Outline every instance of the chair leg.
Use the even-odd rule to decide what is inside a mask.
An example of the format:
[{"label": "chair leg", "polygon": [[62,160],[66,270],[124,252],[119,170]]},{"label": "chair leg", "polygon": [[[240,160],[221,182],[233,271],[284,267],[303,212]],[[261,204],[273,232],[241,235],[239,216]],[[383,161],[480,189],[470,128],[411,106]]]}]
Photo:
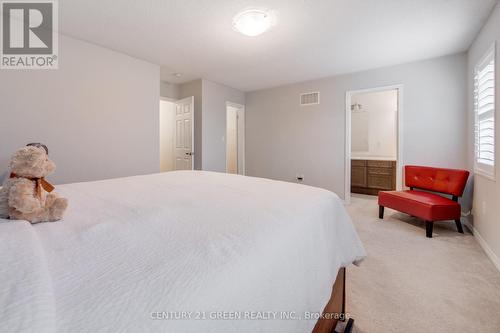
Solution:
[{"label": "chair leg", "polygon": [[383,219],[384,215],[384,206],[379,206],[379,219]]},{"label": "chair leg", "polygon": [[432,238],[433,228],[433,222],[431,221],[425,221],[426,231],[426,237],[428,238]]},{"label": "chair leg", "polygon": [[464,233],[461,221],[460,219],[456,219],[455,221],[458,232],[463,234]]}]

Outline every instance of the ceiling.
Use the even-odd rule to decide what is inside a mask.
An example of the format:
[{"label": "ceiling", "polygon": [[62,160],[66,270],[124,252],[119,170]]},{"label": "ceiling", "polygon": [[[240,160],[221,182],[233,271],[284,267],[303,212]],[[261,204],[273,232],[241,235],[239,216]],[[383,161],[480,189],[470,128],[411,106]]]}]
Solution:
[{"label": "ceiling", "polygon": [[[245,91],[249,91],[344,73],[398,64],[466,51],[491,12],[497,0],[260,0],[66,0],[59,1],[60,29],[64,34],[88,41],[161,65],[161,80],[179,83],[202,77]],[[232,16],[249,7],[268,8],[277,12],[277,25],[259,37],[245,37],[232,29]],[[183,73],[179,79],[172,73]]]}]

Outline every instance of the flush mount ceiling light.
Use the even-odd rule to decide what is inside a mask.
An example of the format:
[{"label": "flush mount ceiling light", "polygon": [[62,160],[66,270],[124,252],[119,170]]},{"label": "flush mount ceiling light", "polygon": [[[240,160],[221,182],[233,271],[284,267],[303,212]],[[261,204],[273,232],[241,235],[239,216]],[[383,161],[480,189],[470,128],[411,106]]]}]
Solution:
[{"label": "flush mount ceiling light", "polygon": [[252,37],[257,36],[263,33],[272,27],[275,23],[275,15],[271,11],[259,9],[247,9],[237,14],[233,19],[233,28],[243,34]]}]

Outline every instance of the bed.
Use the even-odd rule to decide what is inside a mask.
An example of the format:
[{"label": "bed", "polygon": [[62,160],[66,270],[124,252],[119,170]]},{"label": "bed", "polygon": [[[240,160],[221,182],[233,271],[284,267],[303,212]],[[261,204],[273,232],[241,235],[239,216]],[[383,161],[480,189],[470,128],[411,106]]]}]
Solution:
[{"label": "bed", "polygon": [[332,295],[332,285],[342,268],[363,259],[365,252],[341,201],[334,193],[313,187],[258,178],[201,171],[177,171],[173,172],[57,186],[57,191],[69,199],[70,205],[63,221],[32,225],[23,221],[0,220],[0,321],[5,331],[68,332],[296,332],[311,332],[324,308]]}]

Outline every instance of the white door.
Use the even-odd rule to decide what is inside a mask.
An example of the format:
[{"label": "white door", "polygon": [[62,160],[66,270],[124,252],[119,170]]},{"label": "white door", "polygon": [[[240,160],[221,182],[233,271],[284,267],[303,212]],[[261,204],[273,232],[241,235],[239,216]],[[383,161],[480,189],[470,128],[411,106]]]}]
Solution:
[{"label": "white door", "polygon": [[175,123],[175,170],[192,170],[194,165],[193,157],[194,153],[193,145],[194,131],[194,97],[190,97],[183,99],[176,102]]}]

